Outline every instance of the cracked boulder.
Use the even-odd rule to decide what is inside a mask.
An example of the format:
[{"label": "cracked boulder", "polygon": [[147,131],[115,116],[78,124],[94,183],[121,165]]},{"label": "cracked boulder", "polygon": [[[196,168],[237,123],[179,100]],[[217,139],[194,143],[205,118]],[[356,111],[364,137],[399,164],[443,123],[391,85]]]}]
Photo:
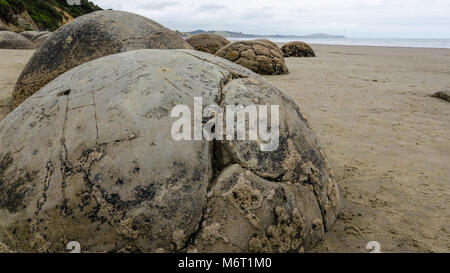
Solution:
[{"label": "cracked boulder", "polygon": [[[15,86],[10,104],[11,110],[15,108],[22,102],[58,76],[74,67],[98,58],[109,55],[123,52],[141,49],[191,49],[190,45],[177,34],[152,20],[132,13],[121,11],[103,10],[79,17],[54,32],[50,41],[38,49],[26,65]],[[44,37],[36,43],[43,42]]]},{"label": "cracked boulder", "polygon": [[8,31],[0,31],[0,49],[34,49],[36,48],[34,44],[29,40],[20,34],[14,32]]},{"label": "cracked boulder", "polygon": [[279,54],[283,56],[283,53],[280,47],[274,42],[267,39],[256,39],[253,41],[257,41],[269,44],[274,48],[276,48]]},{"label": "cracked boulder", "polygon": [[259,74],[266,75],[277,75],[290,73],[287,68],[283,56],[279,50],[278,46],[272,44],[261,40],[253,40],[251,41],[240,41],[229,44],[219,50],[216,54],[216,56],[223,58],[245,67]]},{"label": "cracked boulder", "polygon": [[214,54],[220,49],[230,43],[228,40],[221,36],[216,34],[202,33],[200,34],[196,34],[191,36],[187,39],[186,40],[195,50],[212,54]]},{"label": "cracked boulder", "polygon": [[306,43],[298,41],[294,41],[286,44],[280,49],[284,52],[284,57],[314,57],[316,56],[314,51],[311,47],[311,46]]},{"label": "cracked boulder", "polygon": [[[245,68],[209,54],[191,50],[139,50],[104,57],[81,65],[63,74],[29,98],[0,122],[0,249],[15,252],[65,252],[69,241],[79,241],[82,252],[276,252],[303,251],[320,239],[333,224],[340,209],[339,192],[316,137],[295,103],[285,94],[265,79]],[[262,152],[259,145],[263,140],[234,141],[219,137],[215,140],[176,140],[171,137],[172,127],[177,118],[172,117],[172,109],[179,104],[193,109],[194,97],[201,97],[204,106],[215,104],[223,110],[228,105],[279,105],[279,148],[271,152]]]}]

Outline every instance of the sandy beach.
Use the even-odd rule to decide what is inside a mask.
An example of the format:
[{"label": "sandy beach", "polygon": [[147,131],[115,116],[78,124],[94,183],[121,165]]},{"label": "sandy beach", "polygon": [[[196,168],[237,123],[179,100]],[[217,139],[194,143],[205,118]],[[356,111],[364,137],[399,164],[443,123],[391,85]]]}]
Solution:
[{"label": "sandy beach", "polygon": [[[369,241],[378,241],[382,246],[381,252],[450,252],[450,103],[429,96],[437,91],[450,89],[450,49],[433,49],[345,46],[313,45],[317,58],[286,58],[290,74],[266,77],[295,100],[319,137],[332,166],[332,170],[345,200],[343,212],[332,230],[327,233],[323,241],[312,250],[315,252],[367,252],[366,246]],[[6,115],[13,86],[33,51],[21,50],[0,50],[0,120]]]}]

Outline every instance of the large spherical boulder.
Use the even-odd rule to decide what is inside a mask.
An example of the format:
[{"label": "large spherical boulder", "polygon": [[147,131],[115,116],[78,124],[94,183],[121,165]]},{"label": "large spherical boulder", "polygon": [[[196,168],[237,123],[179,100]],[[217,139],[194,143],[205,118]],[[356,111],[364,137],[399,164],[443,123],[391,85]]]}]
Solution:
[{"label": "large spherical boulder", "polygon": [[9,31],[0,31],[0,49],[34,49],[36,48],[34,44],[29,40],[23,36],[17,33]]},{"label": "large spherical boulder", "polygon": [[132,13],[120,11],[104,10],[79,17],[62,27],[51,36],[51,41],[42,46],[31,58],[20,76],[14,89],[10,105],[12,110],[23,101],[58,76],[74,67],[97,58],[117,53],[146,48],[171,49],[191,49],[190,45],[174,32],[147,18]]},{"label": "large spherical boulder", "polygon": [[220,49],[216,54],[216,55],[241,65],[259,74],[266,75],[273,75],[286,74],[289,72],[283,57],[276,47],[264,41],[259,41],[254,40],[250,41],[240,41],[232,43]]},{"label": "large spherical boulder", "polygon": [[[281,91],[263,78],[240,66],[209,54],[190,50],[138,50],[105,57],[79,66],[63,74],[24,102],[0,123],[0,241],[6,250],[18,252],[64,252],[69,241],[78,241],[85,252],[179,252],[188,251],[211,252],[281,252],[302,250],[319,240],[335,221],[339,208],[339,192],[316,137],[295,103]],[[205,111],[211,104],[222,110],[229,105],[279,105],[279,144],[276,150],[264,152],[259,148],[267,139],[235,141],[218,138],[214,141],[200,140],[174,140],[172,131],[180,116],[172,111],[181,104],[195,115],[194,97],[200,97]],[[219,121],[214,132],[219,132]],[[201,116],[196,119],[203,125]]]},{"label": "large spherical boulder", "polygon": [[22,31],[24,32],[19,33],[27,39],[29,40],[33,40],[36,36],[37,37],[41,35],[41,32],[37,31]]},{"label": "large spherical boulder", "polygon": [[285,57],[314,57],[316,56],[314,51],[311,47],[311,46],[306,43],[297,41],[293,42],[291,42],[284,45],[281,49],[283,52]]},{"label": "large spherical boulder", "polygon": [[216,34],[212,34],[200,33],[202,34],[197,34],[193,35],[186,39],[187,42],[196,50],[212,54],[214,54],[221,48],[230,43],[228,40],[221,36]]}]

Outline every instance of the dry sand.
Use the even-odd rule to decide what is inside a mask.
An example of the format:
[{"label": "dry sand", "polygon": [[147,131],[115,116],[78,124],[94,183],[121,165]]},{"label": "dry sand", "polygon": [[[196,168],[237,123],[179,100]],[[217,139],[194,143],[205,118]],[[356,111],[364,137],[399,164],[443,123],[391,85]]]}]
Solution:
[{"label": "dry sand", "polygon": [[[450,102],[430,97],[437,91],[450,89],[450,49],[426,49],[314,45],[318,58],[287,58],[287,64],[291,73],[287,75],[266,77],[286,92],[298,103],[322,142],[345,200],[345,208],[336,225],[313,251],[318,252],[367,252],[366,246],[369,241],[379,241],[383,252],[450,252]],[[0,120],[7,111],[6,104],[16,80],[33,51],[22,51],[0,50]]]},{"label": "dry sand", "polygon": [[12,50],[0,49],[0,120],[4,118],[8,114],[9,110],[9,102],[11,95],[12,91],[17,80],[29,59],[35,51],[33,50]]}]

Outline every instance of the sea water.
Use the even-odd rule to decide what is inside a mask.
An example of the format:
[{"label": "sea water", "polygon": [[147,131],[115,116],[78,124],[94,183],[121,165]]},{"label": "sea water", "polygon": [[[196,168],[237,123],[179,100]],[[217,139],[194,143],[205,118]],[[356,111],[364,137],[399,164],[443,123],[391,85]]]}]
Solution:
[{"label": "sea water", "polygon": [[[278,43],[286,43],[292,41],[301,41],[312,44],[344,45],[371,46],[403,47],[431,48],[450,48],[450,39],[404,39],[382,38],[268,38],[272,41]],[[246,39],[238,38],[230,38],[230,40],[252,40],[247,38]],[[259,39],[257,38],[251,38],[254,39]]]}]

